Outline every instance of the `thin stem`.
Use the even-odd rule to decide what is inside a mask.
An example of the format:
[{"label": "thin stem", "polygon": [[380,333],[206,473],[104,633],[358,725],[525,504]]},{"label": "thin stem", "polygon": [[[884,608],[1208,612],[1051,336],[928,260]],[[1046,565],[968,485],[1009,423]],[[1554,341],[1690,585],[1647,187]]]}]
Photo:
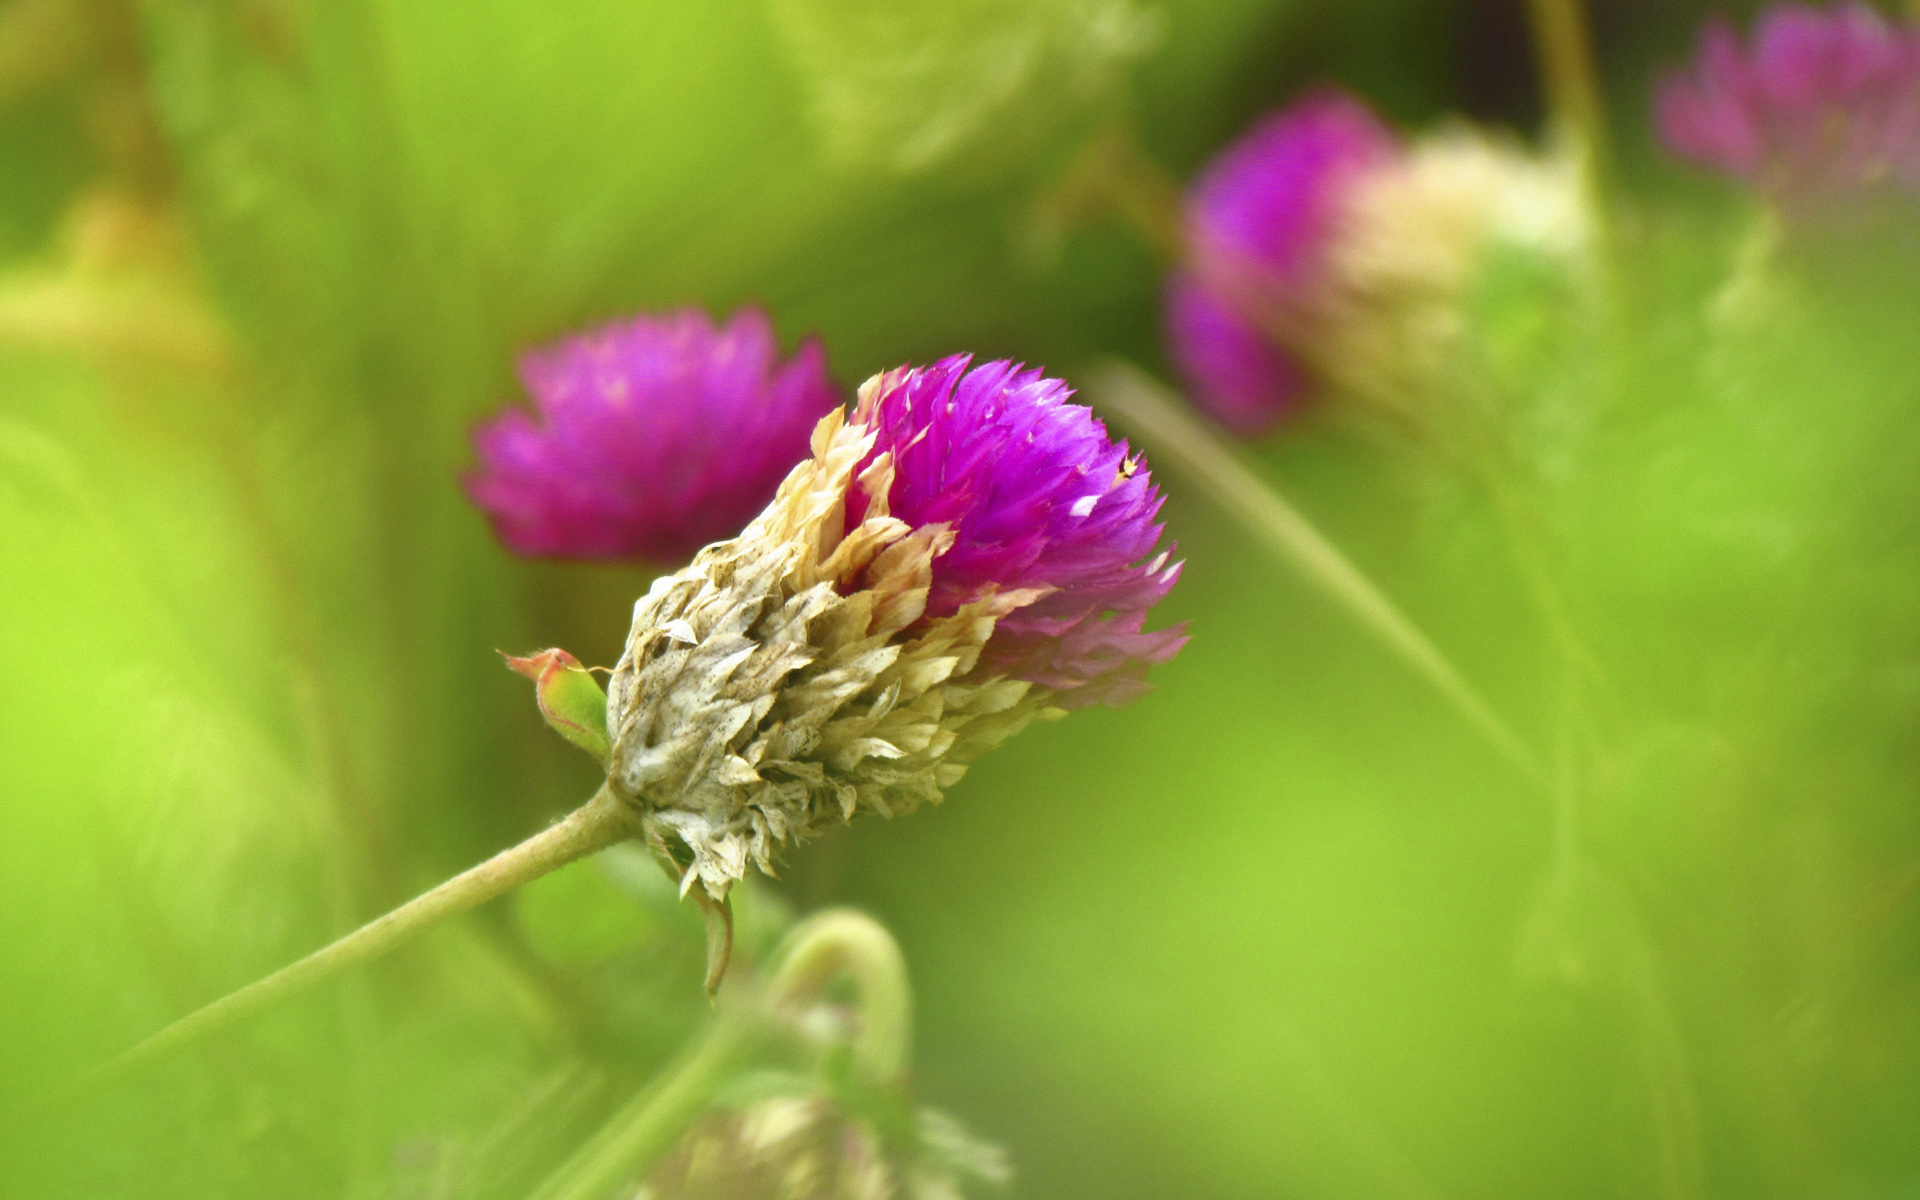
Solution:
[{"label": "thin stem", "polygon": [[576,860],[621,841],[632,833],[631,816],[605,786],[590,800],[561,821],[300,960],[187,1015],[89,1073],[78,1086],[84,1089],[104,1084],[214,1032],[352,968],[378,958],[436,922],[468,910]]},{"label": "thin stem", "polygon": [[713,1020],[699,1040],[623,1107],[591,1139],[539,1187],[530,1200],[602,1200],[624,1181],[643,1174],[676,1143],[686,1128],[705,1110],[722,1084],[745,1061],[755,1042],[756,1024],[744,1013],[729,1012]]},{"label": "thin stem", "polygon": [[601,1200],[623,1183],[645,1175],[710,1103],[720,1087],[765,1035],[784,1029],[840,975],[852,977],[858,990],[858,1032],[853,1047],[854,1066],[865,1083],[897,1089],[905,1080],[910,1042],[911,996],[903,958],[896,942],[881,924],[856,910],[836,909],[815,914],[794,928],[782,942],[759,996],[725,1008],[694,1045],[610,1119],[595,1136],[543,1183],[531,1200]]},{"label": "thin stem", "polygon": [[1548,778],[1535,755],[1436,647],[1345,555],[1316,529],[1309,520],[1240,461],[1215,434],[1173,401],[1163,387],[1129,364],[1111,360],[1089,373],[1089,390],[1105,408],[1205,485],[1218,503],[1236,517],[1280,559],[1297,570],[1353,615],[1448,699],[1479,732],[1529,778],[1542,783]]},{"label": "thin stem", "polygon": [[1553,121],[1566,136],[1575,139],[1589,184],[1597,184],[1606,151],[1604,118],[1587,14],[1581,0],[1528,0],[1535,47]]},{"label": "thin stem", "polygon": [[864,1082],[877,1086],[897,1086],[906,1078],[911,1040],[911,991],[903,955],[890,933],[872,917],[852,909],[829,909],[807,919],[789,933],[768,985],[768,1004],[776,1010],[797,1008],[803,1001],[819,994],[836,976],[851,976],[858,990],[858,1030],[853,1047],[854,1064]]}]

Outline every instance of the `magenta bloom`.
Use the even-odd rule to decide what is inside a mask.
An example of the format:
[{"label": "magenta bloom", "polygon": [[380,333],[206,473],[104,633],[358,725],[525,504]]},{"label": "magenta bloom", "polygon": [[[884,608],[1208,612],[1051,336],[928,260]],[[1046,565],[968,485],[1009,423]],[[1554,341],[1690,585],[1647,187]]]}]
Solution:
[{"label": "magenta bloom", "polygon": [[[1170,591],[1182,568],[1159,548],[1161,495],[1142,466],[1086,407],[1070,403],[1066,384],[1001,360],[968,370],[969,356],[955,356],[925,368],[903,368],[883,374],[864,388],[852,419],[876,433],[873,455],[892,453],[896,475],[887,499],[890,514],[915,527],[943,522],[955,532],[955,542],[934,564],[927,615],[940,617],[989,592],[1045,588],[1044,596],[1000,619],[983,659],[995,670],[1053,690],[1069,708],[1097,701],[1118,705],[1145,692],[1144,669],[1170,659],[1186,641],[1184,627],[1144,632],[1145,615]],[[864,519],[866,504],[857,491],[850,501],[849,529]]]},{"label": "magenta bloom", "polygon": [[1691,74],[1674,73],[1661,82],[1655,102],[1661,139],[1677,155],[1741,179],[1771,199],[1790,217],[1802,220],[1842,216],[1882,196],[1920,194],[1920,30],[1891,24],[1866,4],[1851,0],[1825,11],[1801,5],[1776,5],[1762,13],[1747,47],[1725,21],[1715,19],[1704,28]]},{"label": "magenta bloom", "polygon": [[1298,406],[1312,385],[1300,362],[1274,339],[1274,333],[1323,286],[1327,248],[1341,228],[1343,208],[1353,182],[1375,169],[1400,159],[1400,141],[1363,103],[1342,91],[1317,90],[1265,119],[1220,155],[1188,190],[1185,219],[1189,263],[1168,282],[1166,320],[1171,352],[1203,407],[1232,430],[1250,436],[1264,431]]},{"label": "magenta bloom", "polygon": [[819,418],[842,402],[826,376],[822,350],[811,339],[783,364],[765,312],[749,306],[719,328],[699,309],[618,321],[523,355],[518,367],[538,413],[511,410],[478,427],[473,437],[482,468],[465,478],[466,489],[509,549],[522,556],[585,559],[633,559],[676,565],[706,543],[733,535],[769,501],[788,469],[808,455],[810,432]]}]

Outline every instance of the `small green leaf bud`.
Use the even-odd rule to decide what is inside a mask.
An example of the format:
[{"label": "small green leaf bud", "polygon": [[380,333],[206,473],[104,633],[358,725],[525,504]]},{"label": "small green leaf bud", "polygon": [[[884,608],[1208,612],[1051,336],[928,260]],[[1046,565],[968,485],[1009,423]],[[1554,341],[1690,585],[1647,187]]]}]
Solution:
[{"label": "small green leaf bud", "polygon": [[566,651],[555,648],[524,657],[502,656],[511,669],[535,681],[537,703],[546,722],[572,744],[588,752],[604,765],[611,751],[606,722],[607,699],[605,692],[575,657]]}]

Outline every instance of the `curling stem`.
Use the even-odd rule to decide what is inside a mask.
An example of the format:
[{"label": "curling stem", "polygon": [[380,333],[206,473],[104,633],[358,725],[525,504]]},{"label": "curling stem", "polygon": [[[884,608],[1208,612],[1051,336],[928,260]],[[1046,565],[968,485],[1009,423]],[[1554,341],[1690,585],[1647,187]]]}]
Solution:
[{"label": "curling stem", "polygon": [[1277,491],[1255,474],[1205,426],[1169,399],[1166,390],[1133,366],[1111,360],[1089,373],[1089,393],[1159,452],[1169,455],[1193,478],[1203,483],[1218,503],[1239,520],[1278,558],[1293,567],[1359,620],[1455,706],[1476,729],[1529,778],[1542,783],[1548,778],[1537,757],[1455,668],[1427,636],[1395,607],[1373,582]]},{"label": "curling stem", "polygon": [[841,975],[850,976],[856,984],[858,1033],[853,1046],[854,1065],[866,1083],[894,1088],[905,1082],[910,1041],[911,998],[903,956],[891,935],[873,918],[849,909],[829,909],[805,919],[783,939],[759,996],[725,1007],[693,1045],[625,1105],[535,1192],[531,1200],[598,1200],[648,1172],[710,1104],[716,1093],[765,1035],[790,1026],[791,1020]]},{"label": "curling stem", "polygon": [[374,960],[440,920],[464,912],[576,860],[621,841],[633,832],[630,815],[605,785],[589,801],[557,823],[313,953],[178,1020],[89,1073],[78,1086],[83,1090],[102,1085],[356,966]]},{"label": "curling stem", "polygon": [[795,927],[787,937],[768,985],[768,1004],[777,1011],[791,1009],[816,996],[842,973],[854,980],[858,995],[858,1030],[853,1047],[853,1064],[865,1083],[886,1088],[900,1085],[907,1073],[911,1040],[912,998],[904,958],[897,943],[883,925],[864,913],[845,908],[820,911]]}]

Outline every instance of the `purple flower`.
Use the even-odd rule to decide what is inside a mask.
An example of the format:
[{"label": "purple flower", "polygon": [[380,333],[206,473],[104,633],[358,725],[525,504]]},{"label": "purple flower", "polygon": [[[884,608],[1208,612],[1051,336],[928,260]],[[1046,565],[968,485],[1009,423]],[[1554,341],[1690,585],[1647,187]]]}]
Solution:
[{"label": "purple flower", "polygon": [[785,473],[808,454],[810,430],[840,400],[825,373],[823,352],[811,339],[782,364],[768,316],[749,306],[719,329],[697,308],[615,322],[523,355],[518,367],[538,414],[511,410],[478,427],[473,437],[482,468],[465,478],[466,489],[510,550],[523,556],[586,559],[637,559],[668,566],[683,561],[704,544],[733,534],[770,500]]},{"label": "purple flower", "polygon": [[1841,216],[1879,197],[1920,193],[1920,30],[1890,24],[1867,4],[1852,0],[1824,11],[1801,5],[1776,5],[1763,12],[1747,47],[1723,19],[1705,25],[1691,74],[1674,73],[1661,81],[1655,101],[1659,133],[1672,153],[1743,180],[1777,204],[1791,219],[1806,220]]},{"label": "purple flower", "polygon": [[[901,368],[877,377],[864,387],[852,418],[876,436],[869,459],[890,453],[895,473],[886,501],[889,513],[915,528],[940,523],[953,531],[954,544],[934,561],[926,617],[940,618],[989,593],[1039,588],[1040,597],[1000,618],[982,656],[991,669],[1050,689],[1069,708],[1100,700],[1117,706],[1143,693],[1145,667],[1169,660],[1186,641],[1184,627],[1144,632],[1145,615],[1171,589],[1182,568],[1159,551],[1161,494],[1124,443],[1115,444],[1089,408],[1069,403],[1066,384],[1003,361],[968,369],[970,357],[957,355],[925,368]],[[857,490],[849,499],[848,528],[863,521],[869,504]]]},{"label": "purple flower", "polygon": [[1236,435],[1252,438],[1264,433],[1303,404],[1315,384],[1304,363],[1193,276],[1183,270],[1169,277],[1165,294],[1165,318],[1171,353],[1176,365],[1213,418]]},{"label": "purple flower", "polygon": [[1399,140],[1364,104],[1342,91],[1320,90],[1267,117],[1210,164],[1188,191],[1185,216],[1188,263],[1169,283],[1167,321],[1172,354],[1204,408],[1228,427],[1247,436],[1263,432],[1297,406],[1311,383],[1297,360],[1273,336],[1302,308],[1311,306],[1324,283],[1329,247],[1342,228],[1344,206],[1355,181],[1403,156]]}]

